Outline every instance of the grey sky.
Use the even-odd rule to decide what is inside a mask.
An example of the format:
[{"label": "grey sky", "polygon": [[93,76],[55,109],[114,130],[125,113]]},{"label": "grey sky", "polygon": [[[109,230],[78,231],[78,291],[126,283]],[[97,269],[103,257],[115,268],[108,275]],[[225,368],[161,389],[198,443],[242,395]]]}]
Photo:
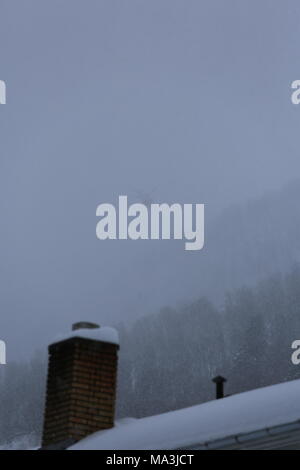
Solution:
[{"label": "grey sky", "polygon": [[[170,257],[182,267],[187,256],[181,243],[99,242],[95,236],[95,207],[102,202],[115,202],[119,194],[127,194],[134,202],[140,192],[151,193],[156,202],[197,202],[206,204],[207,224],[227,205],[258,197],[300,175],[298,142],[300,109],[290,103],[290,83],[300,77],[299,43],[300,35],[300,5],[298,1],[126,0],[0,0],[0,78],[7,83],[7,106],[0,106],[0,201],[1,215],[0,238],[0,338],[9,340],[11,355],[23,354],[45,344],[73,321],[87,319],[108,323],[144,314],[169,301],[174,296],[165,267]],[[201,263],[201,252],[194,257]]]}]

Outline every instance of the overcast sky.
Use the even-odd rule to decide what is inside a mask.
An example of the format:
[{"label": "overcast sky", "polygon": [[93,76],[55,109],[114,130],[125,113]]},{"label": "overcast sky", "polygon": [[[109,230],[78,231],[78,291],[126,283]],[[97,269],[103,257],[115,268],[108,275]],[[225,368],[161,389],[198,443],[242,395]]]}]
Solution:
[{"label": "overcast sky", "polygon": [[107,324],[138,317],[184,294],[184,289],[175,295],[170,284],[166,267],[169,259],[178,259],[178,270],[184,266],[185,258],[192,256],[200,264],[202,253],[184,252],[183,242],[101,242],[95,237],[96,207],[102,202],[116,202],[119,195],[127,194],[133,203],[149,195],[155,202],[205,203],[207,224],[229,204],[257,198],[300,176],[299,137],[300,108],[290,103],[290,83],[300,77],[300,1],[234,0],[0,0],[0,78],[7,84],[7,105],[0,107],[0,338],[7,340],[10,357],[23,356],[37,347],[44,347],[57,333],[67,329],[76,320],[92,320]]}]

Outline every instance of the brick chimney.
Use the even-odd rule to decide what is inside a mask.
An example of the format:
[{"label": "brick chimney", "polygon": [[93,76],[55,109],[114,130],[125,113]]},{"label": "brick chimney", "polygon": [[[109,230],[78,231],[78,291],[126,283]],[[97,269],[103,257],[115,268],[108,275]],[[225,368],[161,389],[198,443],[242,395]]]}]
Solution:
[{"label": "brick chimney", "polygon": [[49,357],[47,387],[42,445],[42,449],[64,449],[94,432],[114,427],[114,417],[116,393],[116,385],[118,350],[119,349],[117,332],[111,328],[101,328],[96,324],[85,322],[73,324],[73,331],[61,340],[49,346]]}]

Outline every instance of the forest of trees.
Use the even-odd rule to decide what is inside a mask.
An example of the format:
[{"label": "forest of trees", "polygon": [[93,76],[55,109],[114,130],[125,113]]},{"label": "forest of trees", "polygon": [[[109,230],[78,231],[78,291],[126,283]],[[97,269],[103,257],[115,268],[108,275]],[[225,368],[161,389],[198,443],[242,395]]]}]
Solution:
[{"label": "forest of trees", "polygon": [[[288,274],[271,276],[254,287],[237,289],[227,295],[222,309],[218,309],[205,297],[176,309],[166,308],[155,315],[150,315],[140,319],[128,330],[122,325],[117,325],[120,335],[120,354],[117,405],[117,418],[128,416],[141,417],[200,403],[214,398],[215,390],[211,379],[219,373],[227,378],[226,393],[231,394],[300,377],[300,368],[291,363],[292,341],[300,338],[300,265],[295,265]],[[11,363],[0,369],[0,446],[7,447],[9,442],[15,442],[18,446],[38,445],[41,433],[46,375],[46,351],[35,355],[29,363]]]}]

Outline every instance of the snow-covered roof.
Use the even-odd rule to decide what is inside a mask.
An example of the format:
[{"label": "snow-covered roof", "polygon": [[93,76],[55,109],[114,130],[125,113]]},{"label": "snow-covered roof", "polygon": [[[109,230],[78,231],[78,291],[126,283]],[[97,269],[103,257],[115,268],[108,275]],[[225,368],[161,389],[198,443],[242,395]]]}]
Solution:
[{"label": "snow-covered roof", "polygon": [[120,450],[147,449],[167,449],[186,448],[244,434],[292,423],[300,424],[300,379],[251,391],[212,401],[199,405],[159,415],[138,419],[130,419],[117,422],[114,428],[104,431],[100,431],[82,440],[69,449],[75,450],[114,449]]},{"label": "snow-covered roof", "polygon": [[117,330],[113,328],[109,327],[100,327],[98,328],[84,328],[71,331],[65,334],[58,335],[52,343],[54,343],[76,337],[98,340],[99,341],[106,342],[119,345],[119,336]]}]

